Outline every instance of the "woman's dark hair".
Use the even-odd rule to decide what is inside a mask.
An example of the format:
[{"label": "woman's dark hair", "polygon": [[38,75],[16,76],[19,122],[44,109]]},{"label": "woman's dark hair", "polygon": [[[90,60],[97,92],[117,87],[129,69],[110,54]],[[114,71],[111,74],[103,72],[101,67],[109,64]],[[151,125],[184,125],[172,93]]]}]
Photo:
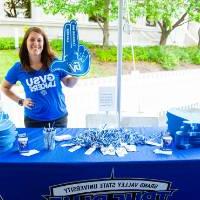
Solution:
[{"label": "woman's dark hair", "polygon": [[42,67],[43,69],[47,69],[51,63],[55,58],[55,55],[51,49],[49,45],[48,39],[44,31],[38,27],[30,27],[26,32],[23,39],[21,47],[20,46],[19,56],[22,66],[23,69],[29,72],[33,70],[30,65],[29,55],[27,47],[27,40],[31,32],[35,32],[42,35],[44,41],[43,50],[41,54],[41,61],[43,66]]}]

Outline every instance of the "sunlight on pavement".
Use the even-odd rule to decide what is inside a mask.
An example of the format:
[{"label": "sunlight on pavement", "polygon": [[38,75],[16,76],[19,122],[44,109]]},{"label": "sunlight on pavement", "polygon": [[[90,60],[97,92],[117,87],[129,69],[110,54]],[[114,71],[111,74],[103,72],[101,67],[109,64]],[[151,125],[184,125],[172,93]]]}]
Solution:
[{"label": "sunlight on pavement", "polygon": [[[200,70],[185,70],[187,71],[171,72],[155,72],[142,74],[138,73],[130,75],[126,75],[122,76],[122,86],[121,109],[121,114],[124,116],[157,116],[161,113],[165,114],[168,109],[176,107],[185,107],[196,104],[200,102],[200,94],[197,89],[197,86],[200,85]],[[77,85],[73,88],[69,88],[63,87],[63,91],[65,95],[67,108],[69,113],[68,122],[68,128],[75,127],[77,128],[86,126],[86,114],[104,114],[103,112],[99,112],[98,97],[99,87],[106,86],[116,86],[116,77],[108,77],[106,78],[80,79]],[[9,99],[2,94],[1,106],[4,111],[8,113],[11,119],[17,127],[24,127],[23,120],[23,108],[19,106],[14,102]],[[14,86],[13,89],[20,97],[24,98],[23,88],[19,86]]]}]

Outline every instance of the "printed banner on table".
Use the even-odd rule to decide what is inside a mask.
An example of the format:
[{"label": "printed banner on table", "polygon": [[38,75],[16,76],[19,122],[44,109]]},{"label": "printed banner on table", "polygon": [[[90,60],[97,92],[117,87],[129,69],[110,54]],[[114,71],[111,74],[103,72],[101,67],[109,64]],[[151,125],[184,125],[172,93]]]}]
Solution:
[{"label": "printed banner on table", "polygon": [[48,200],[167,200],[170,196],[170,200],[177,189],[171,189],[171,184],[173,183],[167,181],[146,179],[130,178],[124,179],[126,178],[120,179],[112,177],[111,178],[105,179],[89,180],[80,182],[66,183],[53,186],[50,186],[50,195],[44,195],[43,197]]}]

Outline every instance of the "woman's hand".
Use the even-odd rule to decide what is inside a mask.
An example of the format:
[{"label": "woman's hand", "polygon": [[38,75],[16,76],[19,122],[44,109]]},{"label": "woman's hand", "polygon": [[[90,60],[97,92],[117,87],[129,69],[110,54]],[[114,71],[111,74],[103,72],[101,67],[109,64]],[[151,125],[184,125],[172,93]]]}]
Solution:
[{"label": "woman's hand", "polygon": [[[9,82],[5,80],[2,82],[1,89],[2,90],[4,94],[17,103],[18,103],[21,98],[14,93],[11,89],[13,86],[13,84],[9,83]],[[29,109],[32,109],[34,105],[34,102],[29,98],[25,99],[23,101],[22,107],[23,106]]]},{"label": "woman's hand", "polygon": [[70,87],[71,88],[75,86],[78,81],[78,79],[79,78],[70,76],[66,76],[61,80],[66,87]]},{"label": "woman's hand", "polygon": [[29,109],[32,109],[34,105],[34,103],[31,99],[27,98],[28,99],[24,99],[23,104],[23,106]]}]

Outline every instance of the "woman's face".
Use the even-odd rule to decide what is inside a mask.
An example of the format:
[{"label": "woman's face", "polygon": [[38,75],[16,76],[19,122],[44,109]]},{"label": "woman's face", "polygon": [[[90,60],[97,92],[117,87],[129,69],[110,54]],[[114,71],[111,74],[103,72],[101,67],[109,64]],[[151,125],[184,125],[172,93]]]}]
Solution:
[{"label": "woman's face", "polygon": [[42,35],[38,33],[34,32],[31,32],[28,37],[27,40],[27,48],[30,56],[37,56],[41,55],[43,49],[44,43],[44,39]]}]

